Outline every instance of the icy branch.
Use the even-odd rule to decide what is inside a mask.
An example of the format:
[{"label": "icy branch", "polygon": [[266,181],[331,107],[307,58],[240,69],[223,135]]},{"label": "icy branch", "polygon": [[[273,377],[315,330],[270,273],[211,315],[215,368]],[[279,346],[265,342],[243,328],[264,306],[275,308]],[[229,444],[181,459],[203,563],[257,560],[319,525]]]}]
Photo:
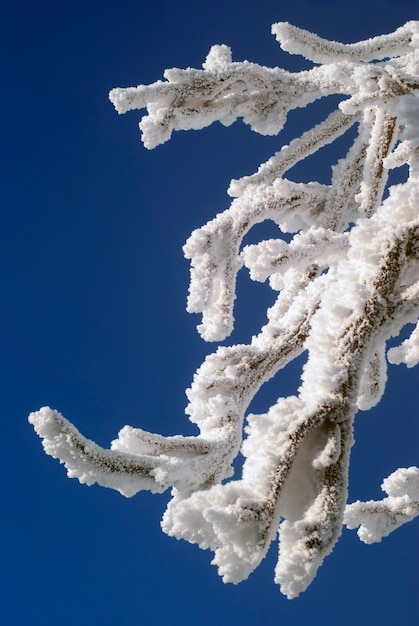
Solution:
[{"label": "icy branch", "polygon": [[[238,583],[256,568],[279,533],[279,557],[274,579],[289,598],[295,597],[309,585],[339,537],[343,523],[352,528],[358,526],[362,541],[376,541],[418,514],[417,468],[399,469],[382,483],[389,498],[346,506],[348,471],[354,418],[358,410],[367,410],[380,401],[387,379],[386,343],[407,325],[417,323],[419,309],[419,22],[410,22],[393,33],[353,44],[334,43],[285,23],[274,24],[273,31],[285,51],[302,54],[319,66],[297,73],[232,60],[231,50],[222,44],[211,49],[201,69],[167,69],[162,82],[111,91],[110,97],[119,113],[146,107],[147,114],[140,123],[144,145],[150,149],[168,140],[174,130],[200,129],[216,121],[228,126],[239,118],[261,134],[278,134],[290,111],[334,93],[343,97],[336,111],[282,148],[252,174],[230,182],[231,206],[191,234],[183,249],[192,266],[187,311],[203,314],[198,330],[206,341],[224,340],[233,330],[237,272],[245,266],[252,280],[267,281],[278,297],[267,313],[267,324],[247,344],[220,347],[205,359],[188,390],[187,414],[201,431],[197,437],[166,437],[125,426],[107,451],[85,438],[61,414],[46,407],[29,416],[48,453],[65,464],[69,476],[88,484],[96,482],[130,496],[143,489],[159,492],[171,487],[173,496],[162,520],[164,532],[214,551],[214,560],[224,581]],[[335,140],[354,127],[353,144],[332,167],[331,185],[293,182],[284,176],[293,166]],[[296,396],[282,397],[263,415],[248,414],[248,406],[263,384],[305,351],[307,357]],[[388,351],[388,361],[414,367],[419,361],[418,326],[408,339]],[[278,237],[242,248],[244,235],[256,224],[270,219],[278,226]],[[388,171],[407,164],[409,172],[404,183],[388,187]],[[233,462],[240,451],[244,459],[241,475],[234,477]]]},{"label": "icy branch", "polygon": [[353,529],[359,526],[358,535],[362,541],[368,544],[380,541],[394,530],[413,519],[419,515],[419,468],[412,467],[398,469],[382,482],[382,489],[389,496],[381,501],[356,502],[348,506],[345,511],[344,522],[348,528]]},{"label": "icy branch", "polygon": [[378,60],[407,54],[418,45],[419,29],[417,22],[411,21],[390,34],[376,37],[352,44],[343,44],[333,41],[325,40],[314,34],[284,22],[277,23],[272,26],[272,33],[277,37],[282,49],[292,54],[299,54],[316,63],[336,63],[336,61],[367,61]]}]

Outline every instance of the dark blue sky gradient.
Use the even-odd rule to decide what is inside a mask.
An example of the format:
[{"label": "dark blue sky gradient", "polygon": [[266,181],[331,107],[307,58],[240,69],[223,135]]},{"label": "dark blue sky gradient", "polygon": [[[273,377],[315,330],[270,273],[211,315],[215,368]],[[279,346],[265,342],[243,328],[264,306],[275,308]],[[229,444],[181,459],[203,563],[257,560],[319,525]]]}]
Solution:
[{"label": "dark blue sky gradient", "polygon": [[[2,340],[3,514],[0,519],[3,548],[2,614],[7,626],[172,625],[211,626],[215,624],[321,626],[413,625],[417,618],[417,522],[405,526],[380,544],[362,545],[354,532],[345,531],[333,554],[327,558],[311,588],[297,600],[286,601],[272,581],[277,544],[257,571],[240,586],[224,585],[210,562],[212,554],[164,535],[158,525],[169,495],[140,494],[129,500],[108,489],[83,486],[67,477],[64,468],[45,454],[26,416],[46,404],[59,410],[86,435],[106,447],[125,423],[166,434],[197,432],[184,415],[185,391],[204,356],[217,348],[202,341],[194,328],[200,319],[185,312],[189,268],[180,249],[189,234],[230,204],[226,192],[230,179],[254,172],[258,165],[324,113],[317,105],[293,116],[279,138],[260,137],[239,122],[228,129],[217,124],[200,132],[176,133],[170,142],[149,152],[140,144],[138,126],[140,111],[118,116],[107,98],[110,88],[155,82],[167,67],[200,67],[211,45],[224,42],[232,47],[234,58],[294,69],[305,67],[303,59],[283,54],[270,31],[272,22],[288,21],[325,37],[348,42],[391,31],[419,15],[418,0],[294,0],[287,2],[264,0],[197,0],[21,2],[3,3],[0,42],[2,58],[3,212],[1,235]],[[349,499],[381,498],[380,481],[397,468],[417,464],[417,403],[412,400],[419,381],[418,371],[390,365],[388,388],[381,406],[357,416]],[[235,330],[230,342],[248,342],[265,321],[266,307],[275,297],[266,285],[253,284],[244,272],[239,279]],[[280,395],[296,391],[301,362],[291,366],[264,387],[252,408],[263,411]],[[310,158],[294,173],[296,180],[327,180],[332,152]],[[249,241],[265,236],[270,228],[267,224],[249,234]]]}]

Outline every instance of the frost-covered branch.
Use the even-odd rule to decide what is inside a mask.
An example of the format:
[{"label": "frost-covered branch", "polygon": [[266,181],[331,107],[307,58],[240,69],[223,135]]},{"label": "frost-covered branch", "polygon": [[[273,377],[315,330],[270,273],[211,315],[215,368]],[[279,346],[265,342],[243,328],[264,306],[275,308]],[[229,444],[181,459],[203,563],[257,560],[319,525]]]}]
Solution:
[{"label": "frost-covered branch", "polygon": [[398,469],[382,482],[382,489],[389,496],[381,501],[356,502],[348,506],[345,511],[344,522],[351,530],[359,526],[358,535],[362,541],[368,544],[380,541],[394,530],[419,515],[419,469],[415,467]]},{"label": "frost-covered branch", "polygon": [[395,32],[352,44],[342,44],[338,42],[325,40],[314,34],[287,23],[277,23],[272,26],[272,33],[277,37],[282,49],[292,54],[299,54],[316,63],[336,63],[336,61],[365,61],[380,60],[390,57],[397,57],[409,53],[418,43],[419,28],[417,22],[412,21],[399,28]]},{"label": "frost-covered branch", "polygon": [[[290,599],[309,586],[324,558],[332,551],[343,525],[360,528],[360,538],[368,542],[379,539],[418,514],[418,468],[399,469],[382,483],[388,497],[381,502],[346,504],[348,472],[354,417],[358,410],[367,410],[379,402],[387,379],[386,343],[408,324],[417,324],[419,307],[419,22],[410,22],[393,33],[353,44],[330,42],[286,23],[275,24],[272,29],[283,49],[319,64],[308,70],[294,73],[233,60],[228,46],[213,46],[201,69],[167,69],[162,82],[111,91],[110,97],[119,113],[146,107],[147,114],[140,123],[144,145],[150,149],[168,140],[174,130],[200,129],[218,120],[227,126],[240,118],[259,134],[277,134],[285,124],[288,112],[334,93],[342,96],[337,110],[282,148],[253,174],[231,182],[229,192],[233,199],[229,208],[192,233],[183,249],[192,266],[187,311],[203,314],[198,330],[206,341],[224,340],[233,330],[236,275],[245,266],[252,280],[267,281],[278,295],[263,329],[246,344],[220,347],[205,359],[188,390],[188,415],[201,431],[197,437],[166,437],[125,426],[108,451],[87,440],[58,412],[45,407],[28,418],[42,439],[45,451],[65,464],[69,476],[88,484],[96,482],[130,496],[143,489],[159,492],[172,487],[172,497],[161,525],[167,534],[185,539],[215,553],[214,560],[224,581],[237,583],[247,577],[261,561],[278,532],[280,553],[274,579]],[[284,176],[295,165],[355,127],[354,140],[347,153],[332,166],[331,184],[293,182]],[[263,415],[248,414],[248,406],[263,384],[305,351],[307,357],[297,395],[282,397]],[[418,326],[408,339],[388,351],[388,361],[413,366],[419,362]],[[243,247],[243,238],[254,225],[268,219],[278,225],[278,237]],[[408,164],[409,173],[404,183],[388,187],[389,170]],[[244,459],[241,475],[234,478],[233,462],[240,451]]]}]

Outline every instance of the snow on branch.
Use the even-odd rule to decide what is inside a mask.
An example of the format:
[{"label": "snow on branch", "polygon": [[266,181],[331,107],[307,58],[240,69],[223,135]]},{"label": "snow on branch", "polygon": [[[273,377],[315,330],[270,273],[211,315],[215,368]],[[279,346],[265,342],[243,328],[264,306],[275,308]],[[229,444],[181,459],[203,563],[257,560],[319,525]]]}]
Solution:
[{"label": "snow on branch", "polygon": [[282,49],[292,54],[299,54],[316,63],[336,63],[336,61],[367,61],[378,60],[407,54],[418,46],[419,29],[417,21],[410,21],[392,33],[352,44],[343,44],[333,41],[325,40],[314,34],[284,22],[272,25],[272,32],[278,40]]},{"label": "snow on branch", "polygon": [[345,511],[344,522],[351,530],[359,526],[358,535],[362,541],[368,544],[380,541],[394,530],[419,515],[419,469],[415,467],[398,469],[382,482],[382,489],[389,496],[381,501],[356,502],[348,506]]},{"label": "snow on branch", "polygon": [[[278,533],[280,551],[274,579],[290,599],[307,588],[340,536],[343,522],[350,528],[360,526],[359,535],[366,542],[376,541],[418,514],[418,468],[398,469],[382,484],[389,497],[380,502],[347,504],[347,483],[354,417],[358,410],[367,410],[380,401],[387,379],[386,343],[407,325],[417,323],[419,308],[419,22],[410,22],[393,33],[353,44],[332,43],[284,22],[272,27],[284,51],[301,54],[318,65],[296,73],[233,60],[228,46],[213,46],[201,69],[167,69],[163,81],[144,86],[111,90],[110,97],[118,112],[147,108],[147,114],[140,123],[144,145],[150,149],[168,140],[174,130],[199,129],[218,121],[227,126],[240,118],[258,133],[275,135],[283,128],[289,111],[334,93],[343,97],[336,111],[282,148],[250,176],[231,181],[229,192],[233,199],[229,208],[192,233],[183,249],[192,266],[187,311],[203,314],[198,330],[206,341],[224,340],[233,330],[236,273],[246,266],[252,280],[267,281],[278,297],[267,313],[267,324],[246,344],[220,347],[205,359],[188,390],[187,414],[201,432],[197,437],[165,437],[126,425],[108,451],[85,438],[59,413],[47,407],[29,415],[47,453],[64,463],[70,475],[89,485],[96,482],[130,497],[142,489],[159,492],[172,487],[172,496],[161,525],[166,533],[214,551],[214,560],[224,581],[238,583],[255,570]],[[284,176],[293,166],[337,139],[354,127],[352,147],[332,167],[331,185],[294,182]],[[248,406],[263,384],[304,352],[308,355],[297,394],[281,398],[263,415],[248,414]],[[418,326],[408,339],[388,351],[388,361],[414,367],[419,361]],[[256,224],[270,219],[278,226],[278,237],[242,248],[244,235]],[[406,182],[388,187],[388,170],[408,164]],[[240,451],[244,459],[241,475],[234,477],[233,462]]]}]

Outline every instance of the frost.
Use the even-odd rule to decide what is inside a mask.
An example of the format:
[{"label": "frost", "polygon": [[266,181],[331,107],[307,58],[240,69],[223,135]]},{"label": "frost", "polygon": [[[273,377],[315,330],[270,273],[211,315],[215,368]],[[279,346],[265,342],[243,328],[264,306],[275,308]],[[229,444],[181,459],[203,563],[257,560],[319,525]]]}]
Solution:
[{"label": "frost", "polygon": [[232,62],[232,54],[231,50],[228,46],[224,45],[213,45],[203,65],[204,70],[217,70],[217,68],[222,68]]},{"label": "frost", "polygon": [[[118,112],[147,108],[140,125],[144,145],[150,149],[168,140],[174,130],[202,129],[217,120],[227,126],[240,119],[262,135],[277,135],[285,124],[288,112],[334,93],[343,97],[336,111],[279,150],[253,174],[230,182],[229,193],[233,198],[229,208],[192,233],[183,249],[192,266],[187,311],[203,314],[198,330],[205,341],[224,340],[233,330],[236,273],[245,266],[252,280],[268,281],[278,298],[267,313],[267,323],[248,344],[219,347],[198,369],[188,392],[187,413],[201,433],[195,437],[165,437],[126,425],[108,451],[85,438],[58,412],[45,407],[28,418],[42,439],[45,451],[65,464],[69,475],[89,485],[95,482],[130,496],[143,489],[159,492],[172,488],[172,498],[161,522],[164,532],[215,552],[213,561],[224,581],[236,583],[247,577],[265,556],[271,542],[279,535],[279,557],[274,579],[290,599],[309,586],[323,560],[333,549],[343,525],[358,527],[362,541],[376,541],[418,514],[418,468],[399,469],[382,483],[388,497],[380,502],[345,504],[354,415],[379,403],[387,381],[386,343],[407,325],[417,323],[419,307],[419,22],[409,22],[393,33],[349,45],[331,42],[286,23],[275,24],[272,29],[284,51],[302,54],[315,64],[311,69],[294,73],[233,60],[229,46],[213,45],[201,69],[167,69],[162,82],[111,91],[110,97]],[[355,130],[352,146],[333,166],[331,184],[293,182],[285,176],[293,166],[350,130]],[[261,385],[304,352],[308,355],[296,396],[282,397],[263,415],[248,414],[248,407]],[[413,367],[419,360],[419,333],[417,327],[408,339],[388,352],[388,361]],[[242,248],[243,238],[253,225],[271,219],[278,227],[278,237]],[[407,164],[409,172],[406,182],[388,188],[388,170]],[[241,476],[234,476],[233,461],[241,450],[244,460]]]},{"label": "frost", "polygon": [[382,482],[382,490],[389,495],[381,501],[356,502],[348,506],[345,511],[344,522],[351,530],[359,526],[358,535],[362,541],[368,544],[380,541],[394,530],[419,515],[419,468],[411,467],[398,469]]},{"label": "frost", "polygon": [[400,346],[391,348],[388,352],[388,360],[393,364],[405,363],[408,368],[413,367],[419,363],[419,327],[418,324],[412,333],[409,338],[404,341]]}]

